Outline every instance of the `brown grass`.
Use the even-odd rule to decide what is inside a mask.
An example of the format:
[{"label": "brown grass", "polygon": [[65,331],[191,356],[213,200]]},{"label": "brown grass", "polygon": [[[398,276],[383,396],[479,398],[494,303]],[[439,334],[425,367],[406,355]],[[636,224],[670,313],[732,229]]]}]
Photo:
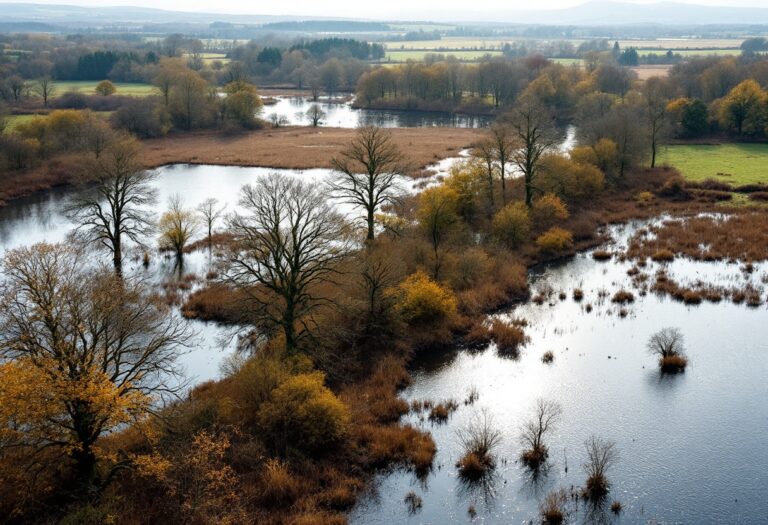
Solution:
[{"label": "brown grass", "polygon": [[616,501],[613,501],[610,508],[613,513],[616,514],[620,514],[623,508],[622,504],[618,500],[614,500]]},{"label": "brown grass", "polygon": [[683,372],[687,366],[688,360],[685,356],[677,354],[659,358],[659,365],[663,373],[676,373]]},{"label": "brown grass", "polygon": [[491,325],[491,333],[493,340],[496,344],[498,352],[508,355],[516,356],[520,348],[529,342],[529,338],[525,333],[523,327],[525,322],[514,321],[510,324],[496,318]]},{"label": "brown grass", "polygon": [[459,474],[465,479],[474,480],[480,479],[493,469],[495,465],[490,457],[481,457],[473,452],[468,452],[457,462],[456,466],[459,470]]},{"label": "brown grass", "polygon": [[609,252],[605,250],[597,250],[593,252],[592,257],[597,261],[607,261],[611,259],[613,255]]},{"label": "brown grass", "polygon": [[[260,130],[227,137],[217,132],[198,132],[186,134],[175,134],[165,138],[143,141],[142,160],[149,167],[175,163],[211,164],[303,169],[323,167],[330,167],[330,160],[351,142],[356,133],[356,129],[334,128],[284,127],[286,128]],[[482,136],[482,130],[451,128],[402,128],[393,130],[394,141],[408,157],[416,171],[445,157],[456,156],[461,149],[468,147]]]},{"label": "brown grass", "polygon": [[584,291],[579,288],[575,288],[573,291],[573,297],[574,301],[579,302],[583,300],[584,296]]},{"label": "brown grass", "polygon": [[448,400],[439,403],[432,407],[429,414],[428,419],[433,422],[438,423],[442,423],[446,422],[454,411],[458,409],[458,403],[453,400]]},{"label": "brown grass", "polygon": [[567,494],[563,488],[549,493],[545,498],[540,507],[540,513],[545,524],[550,525],[559,525],[565,521],[566,513],[566,509],[565,509],[568,498]]},{"label": "brown grass", "polygon": [[668,261],[674,258],[675,254],[682,255],[701,261],[728,260],[759,261],[768,259],[768,215],[762,212],[748,211],[735,211],[724,218],[704,216],[690,217],[680,220],[671,220],[649,229],[654,238],[644,235],[635,235],[631,241],[627,253],[628,257],[638,259],[649,257],[656,261]]},{"label": "brown grass", "polygon": [[633,293],[626,290],[619,290],[614,294],[612,298],[612,302],[618,304],[625,304],[634,302],[635,298]]},{"label": "brown grass", "polygon": [[551,351],[547,351],[543,354],[541,359],[543,363],[548,364],[553,362],[554,360],[554,353]]}]

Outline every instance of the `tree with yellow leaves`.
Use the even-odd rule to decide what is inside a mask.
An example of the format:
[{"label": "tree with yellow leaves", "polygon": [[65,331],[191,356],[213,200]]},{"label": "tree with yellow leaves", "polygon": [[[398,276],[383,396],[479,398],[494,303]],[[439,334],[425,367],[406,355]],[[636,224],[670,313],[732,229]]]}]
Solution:
[{"label": "tree with yellow leaves", "polygon": [[719,116],[722,127],[733,130],[740,135],[744,133],[758,133],[763,131],[766,113],[765,106],[767,95],[756,81],[750,79],[742,82],[731,90],[721,103]]},{"label": "tree with yellow leaves", "polygon": [[150,299],[142,283],[134,279],[122,278],[104,268],[89,268],[83,255],[64,245],[38,244],[8,252],[2,264],[4,279],[0,291],[4,307],[0,314],[0,461],[12,455],[16,462],[21,457],[33,465],[40,451],[57,451],[70,461],[80,489],[91,490],[105,484],[116,465],[112,464],[106,474],[100,471],[100,453],[97,442],[102,435],[123,425],[146,417],[157,395],[173,392],[177,387],[175,362],[181,344],[187,336],[186,329]]},{"label": "tree with yellow leaves", "polygon": [[459,194],[453,189],[444,185],[429,188],[420,194],[417,215],[419,223],[426,233],[432,246],[435,260],[434,267],[434,278],[438,278],[442,260],[440,251],[447,236],[459,220],[458,212],[459,200]]},{"label": "tree with yellow leaves", "polygon": [[193,210],[185,209],[180,196],[176,194],[169,199],[169,208],[167,212],[163,214],[159,222],[159,230],[161,234],[161,248],[172,250],[175,253],[178,260],[182,259],[186,247],[195,233],[198,225],[197,217]]}]

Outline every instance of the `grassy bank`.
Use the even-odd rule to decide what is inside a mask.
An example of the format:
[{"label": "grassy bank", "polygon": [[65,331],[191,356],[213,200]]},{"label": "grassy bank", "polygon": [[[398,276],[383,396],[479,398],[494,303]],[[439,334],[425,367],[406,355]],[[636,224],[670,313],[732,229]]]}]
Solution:
[{"label": "grassy bank", "polygon": [[713,178],[732,185],[753,184],[768,182],[768,169],[765,164],[768,157],[768,144],[736,144],[700,145],[675,145],[669,146],[662,151],[659,159],[661,163],[677,168],[685,178],[692,181],[701,181]]}]

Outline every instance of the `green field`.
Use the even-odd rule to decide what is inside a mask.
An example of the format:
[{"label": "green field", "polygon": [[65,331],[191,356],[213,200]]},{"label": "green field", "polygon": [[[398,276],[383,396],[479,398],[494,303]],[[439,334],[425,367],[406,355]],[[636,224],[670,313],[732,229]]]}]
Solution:
[{"label": "green field", "polygon": [[[741,49],[725,48],[720,49],[672,49],[673,53],[678,54],[684,57],[695,56],[737,56],[741,54]],[[651,54],[662,55],[666,54],[668,50],[658,49],[638,49],[638,54],[641,56],[646,56]]]},{"label": "green field", "polygon": [[735,185],[755,183],[768,183],[768,144],[741,144],[705,145],[675,145],[666,147],[661,153],[659,162],[667,164],[676,168],[688,179],[698,181],[710,178]]},{"label": "green field", "polygon": [[408,60],[420,61],[424,60],[425,55],[430,54],[442,54],[446,56],[452,55],[460,60],[467,61],[474,61],[479,59],[486,55],[499,56],[502,54],[500,50],[448,50],[444,51],[430,50],[399,50],[395,51],[387,51],[385,59],[394,62],[404,62]]},{"label": "green field", "polygon": [[[54,81],[55,91],[55,95],[60,95],[66,92],[75,91],[85,94],[95,94],[95,88],[99,81]],[[117,90],[115,94],[122,95],[140,97],[147,96],[155,94],[155,89],[151,84],[131,83],[114,83]]]}]

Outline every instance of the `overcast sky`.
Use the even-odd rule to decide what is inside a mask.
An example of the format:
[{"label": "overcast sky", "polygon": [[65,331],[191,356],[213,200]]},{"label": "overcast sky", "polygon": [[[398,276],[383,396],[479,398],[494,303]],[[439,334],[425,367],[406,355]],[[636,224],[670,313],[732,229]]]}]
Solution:
[{"label": "overcast sky", "polygon": [[[466,0],[441,0],[437,1],[415,0],[385,0],[381,2],[342,0],[220,0],[216,2],[209,0],[35,0],[28,2],[24,0],[0,0],[3,4],[9,2],[82,5],[86,6],[127,5],[183,11],[201,11],[205,12],[254,14],[372,18],[391,18],[404,19],[412,16],[419,19],[444,18],[435,14],[445,14],[450,11],[465,13],[553,9],[583,4],[585,0],[484,0],[476,5],[468,4]],[[675,0],[691,4],[766,7],[768,0]],[[657,3],[659,0],[634,0],[634,3]]]}]

